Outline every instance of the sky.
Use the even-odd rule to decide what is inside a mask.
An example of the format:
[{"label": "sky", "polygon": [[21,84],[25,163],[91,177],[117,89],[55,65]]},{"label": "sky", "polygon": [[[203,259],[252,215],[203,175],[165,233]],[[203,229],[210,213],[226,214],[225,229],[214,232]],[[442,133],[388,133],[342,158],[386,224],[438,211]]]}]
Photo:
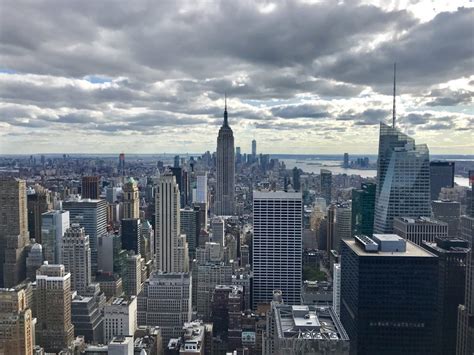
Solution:
[{"label": "sky", "polygon": [[215,150],[218,130],[222,122],[225,92],[228,97],[229,122],[234,132],[235,144],[249,153],[252,139],[256,139],[259,153],[322,154],[349,152],[355,154],[377,154],[379,122],[392,123],[393,62],[397,62],[397,126],[420,143],[426,143],[433,154],[474,154],[474,1],[415,0],[241,1],[216,0],[180,1],[65,1],[61,0],[39,1],[0,0],[0,154],[69,153],[198,153]]}]

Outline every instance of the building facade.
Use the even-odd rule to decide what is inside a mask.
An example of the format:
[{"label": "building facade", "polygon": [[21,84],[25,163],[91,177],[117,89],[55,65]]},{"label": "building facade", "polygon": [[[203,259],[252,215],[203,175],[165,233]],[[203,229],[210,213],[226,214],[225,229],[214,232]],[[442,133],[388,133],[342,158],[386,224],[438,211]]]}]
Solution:
[{"label": "building facade", "polygon": [[253,191],[253,210],[254,232],[252,246],[254,279],[253,290],[253,308],[256,309],[257,305],[263,303],[269,303],[272,299],[274,290],[278,289],[283,291],[288,304],[299,304],[300,300],[302,280],[302,219],[303,209],[301,193],[278,192],[267,192]]},{"label": "building facade", "polygon": [[451,161],[430,161],[430,192],[431,200],[437,200],[441,191],[441,188],[446,187],[450,188],[454,187],[455,163]]},{"label": "building facade", "polygon": [[394,229],[394,233],[420,246],[421,246],[423,241],[434,242],[436,237],[444,238],[448,238],[448,224],[428,217],[411,218],[405,217],[396,217],[393,223]]},{"label": "building facade", "polygon": [[372,235],[373,233],[376,186],[374,183],[362,183],[360,189],[352,189],[352,217],[351,221],[352,225],[352,235]]}]

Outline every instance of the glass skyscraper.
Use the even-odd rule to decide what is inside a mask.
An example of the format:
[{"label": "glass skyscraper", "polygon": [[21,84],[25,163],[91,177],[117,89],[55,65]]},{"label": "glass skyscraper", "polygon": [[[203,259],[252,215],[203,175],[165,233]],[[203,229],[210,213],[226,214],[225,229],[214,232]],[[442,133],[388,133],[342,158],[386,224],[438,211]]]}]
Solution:
[{"label": "glass skyscraper", "polygon": [[404,134],[397,129],[381,123],[380,128],[377,181],[374,226],[374,233],[391,233],[393,229],[393,217],[431,217],[429,151],[426,145],[415,145],[414,139]]},{"label": "glass skyscraper", "polygon": [[376,185],[373,183],[362,183],[360,189],[352,189],[352,234],[357,236],[361,234],[371,236],[373,233],[374,215],[375,203]]}]

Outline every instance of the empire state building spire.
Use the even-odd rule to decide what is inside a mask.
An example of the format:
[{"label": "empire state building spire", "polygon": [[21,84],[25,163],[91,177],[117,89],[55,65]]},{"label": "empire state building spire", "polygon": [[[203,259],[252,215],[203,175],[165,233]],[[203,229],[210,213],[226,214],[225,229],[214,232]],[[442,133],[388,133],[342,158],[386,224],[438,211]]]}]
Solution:
[{"label": "empire state building spire", "polygon": [[234,215],[235,203],[234,199],[235,193],[235,162],[234,141],[233,132],[228,123],[227,102],[227,98],[225,95],[224,122],[219,131],[217,140],[216,169],[216,176],[217,180],[216,185],[216,194],[214,210],[216,215]]}]

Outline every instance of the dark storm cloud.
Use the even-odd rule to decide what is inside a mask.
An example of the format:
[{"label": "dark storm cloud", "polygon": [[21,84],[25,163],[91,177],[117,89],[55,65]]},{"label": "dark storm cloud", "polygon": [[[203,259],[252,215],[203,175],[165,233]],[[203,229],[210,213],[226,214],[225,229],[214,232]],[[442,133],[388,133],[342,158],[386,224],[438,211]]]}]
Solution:
[{"label": "dark storm cloud", "polygon": [[354,110],[350,110],[346,112],[339,114],[336,118],[336,120],[343,121],[352,121],[356,125],[360,126],[369,125],[377,125],[381,122],[386,122],[387,118],[390,113],[390,110],[379,109],[375,109],[369,108],[371,109],[367,109],[360,113],[355,112]]},{"label": "dark storm cloud", "polygon": [[472,44],[473,29],[472,24],[474,9],[461,8],[454,13],[440,13],[431,21],[418,25],[408,32],[381,44],[374,49],[366,53],[348,51],[337,56],[334,60],[327,64],[323,62],[315,61],[315,74],[325,77],[335,78],[340,81],[363,85],[369,85],[386,93],[390,93],[391,85],[392,67],[390,63],[397,62],[397,79],[401,92],[407,93],[414,92],[420,88],[458,78],[471,75],[474,55],[474,48]]},{"label": "dark storm cloud", "polygon": [[430,106],[446,106],[467,105],[471,103],[473,98],[474,92],[465,90],[461,90],[455,91],[448,89],[436,89],[431,91],[429,97],[435,98],[429,102],[425,105]]},{"label": "dark storm cloud", "polygon": [[332,115],[328,112],[327,112],[325,107],[319,107],[315,105],[307,104],[300,104],[298,105],[290,105],[275,107],[270,109],[273,115],[278,117],[285,118],[327,118]]}]

